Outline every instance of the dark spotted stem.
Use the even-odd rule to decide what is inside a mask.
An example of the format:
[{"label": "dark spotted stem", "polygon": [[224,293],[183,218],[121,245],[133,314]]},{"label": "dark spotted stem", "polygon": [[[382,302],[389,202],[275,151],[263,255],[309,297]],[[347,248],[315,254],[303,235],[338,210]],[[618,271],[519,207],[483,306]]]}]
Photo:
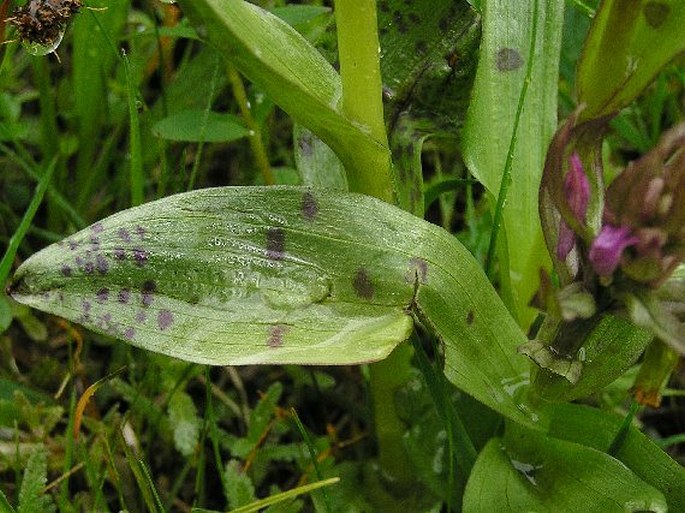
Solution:
[{"label": "dark spotted stem", "polygon": [[[336,0],[335,7],[340,67],[343,90],[343,112],[351,121],[365,127],[383,151],[376,152],[374,160],[360,169],[345,169],[351,190],[373,196],[393,204],[397,203],[390,170],[391,160],[383,116],[382,91],[379,57],[379,45],[376,10],[376,0]],[[397,389],[409,379],[411,349],[408,344],[400,344],[386,360],[370,365],[370,379],[381,470],[395,483],[397,490],[407,489],[414,481],[408,456],[404,448],[403,439],[406,427],[397,414],[395,396]]]}]

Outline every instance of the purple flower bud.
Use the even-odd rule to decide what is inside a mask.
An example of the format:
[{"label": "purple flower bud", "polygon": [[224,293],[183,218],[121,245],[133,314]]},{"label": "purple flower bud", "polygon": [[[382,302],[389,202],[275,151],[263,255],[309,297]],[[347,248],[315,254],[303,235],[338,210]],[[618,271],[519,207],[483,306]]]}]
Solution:
[{"label": "purple flower bud", "polygon": [[[569,159],[570,164],[570,168],[566,175],[563,189],[570,208],[573,214],[579,222],[585,223],[590,191],[590,186],[579,156],[577,153],[573,153]],[[557,246],[557,256],[560,260],[564,260],[575,244],[575,233],[563,219],[559,227],[559,232]]]},{"label": "purple flower bud", "polygon": [[633,232],[631,228],[627,226],[614,226],[610,224],[605,224],[602,228],[599,234],[592,243],[589,254],[589,259],[592,266],[596,273],[601,276],[610,276],[616,269],[621,259],[623,252],[626,248],[637,244],[640,240]]}]

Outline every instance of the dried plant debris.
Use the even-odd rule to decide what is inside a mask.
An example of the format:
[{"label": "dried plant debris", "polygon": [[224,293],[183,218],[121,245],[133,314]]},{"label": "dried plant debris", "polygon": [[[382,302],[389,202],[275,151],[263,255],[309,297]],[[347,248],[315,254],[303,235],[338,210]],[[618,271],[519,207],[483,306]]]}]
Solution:
[{"label": "dried plant debris", "polygon": [[45,55],[55,51],[61,42],[66,26],[73,15],[77,13],[82,6],[81,0],[30,0],[26,5],[17,8],[6,21],[16,26],[19,40],[32,55]]}]

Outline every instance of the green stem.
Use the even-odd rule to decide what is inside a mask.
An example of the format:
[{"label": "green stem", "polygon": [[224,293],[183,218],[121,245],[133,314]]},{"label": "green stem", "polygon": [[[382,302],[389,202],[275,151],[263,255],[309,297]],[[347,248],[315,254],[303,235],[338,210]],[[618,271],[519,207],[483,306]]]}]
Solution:
[{"label": "green stem", "polygon": [[[374,196],[390,203],[396,203],[390,170],[391,162],[383,116],[382,95],[379,55],[379,44],[375,0],[337,0],[335,4],[340,70],[343,89],[343,112],[352,121],[362,127],[387,151],[378,153],[376,162],[372,162],[360,169],[346,169],[350,190]],[[398,416],[395,404],[396,390],[409,380],[411,347],[403,343],[386,359],[370,366],[370,381],[381,470],[397,485],[398,491],[414,482],[410,461],[404,448],[403,437],[407,427]]]},{"label": "green stem", "polygon": [[395,203],[395,195],[391,175],[391,159],[383,116],[382,93],[382,84],[379,59],[379,44],[375,0],[337,0],[335,4],[340,70],[343,92],[343,113],[353,122],[364,128],[379,144],[379,151],[374,153],[373,160],[361,169],[346,169],[350,190],[375,196],[389,203]]},{"label": "green stem", "polygon": [[235,67],[230,64],[228,66],[228,78],[232,88],[233,94],[238,104],[243,119],[250,132],[248,140],[257,165],[261,172],[263,180],[265,185],[274,185],[274,179],[268,156],[263,141],[261,128],[252,115],[244,85],[242,80],[238,72]]}]

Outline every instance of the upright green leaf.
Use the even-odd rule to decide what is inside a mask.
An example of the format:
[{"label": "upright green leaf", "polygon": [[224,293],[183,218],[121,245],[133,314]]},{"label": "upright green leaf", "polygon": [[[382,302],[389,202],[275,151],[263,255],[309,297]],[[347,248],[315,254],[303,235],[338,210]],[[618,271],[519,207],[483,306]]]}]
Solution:
[{"label": "upright green leaf", "polygon": [[464,513],[478,513],[561,512],[608,513],[644,512],[663,513],[667,511],[666,501],[660,492],[641,480],[617,460],[599,451],[577,444],[545,437],[540,434],[534,435],[533,446],[523,453],[509,447],[501,439],[493,438],[482,451],[467,484],[463,506]]},{"label": "upright green leaf", "polygon": [[680,0],[605,0],[601,4],[593,21],[580,61],[576,81],[579,102],[587,106],[580,116],[584,119],[591,119],[614,113],[629,104],[654,78],[660,69],[685,49],[685,38],[682,33],[685,22],[685,3]]},{"label": "upright green leaf", "polygon": [[[558,67],[564,4],[563,0],[539,0],[535,2],[512,2],[508,0],[489,0],[483,4],[483,36],[478,67],[464,133],[464,155],[467,165],[476,178],[481,181],[494,198],[498,197],[512,138],[517,139],[511,157],[511,181],[504,204],[502,241],[500,248],[501,283],[505,294],[511,296],[511,307],[524,326],[532,320],[532,311],[526,307],[538,286],[539,267],[549,265],[540,225],[538,210],[538,191],[547,147],[556,127],[557,109]],[[518,124],[518,131],[514,133],[517,107],[529,66],[531,72],[530,81]],[[532,62],[528,62],[531,44],[534,45]],[[535,40],[531,41],[534,27],[537,33]]]},{"label": "upright green leaf", "polygon": [[[685,511],[685,468],[669,456],[652,441],[635,427],[631,427],[624,441],[617,451],[615,456],[642,480],[652,485],[664,494],[671,512]],[[577,404],[561,404],[556,406],[550,425],[549,435],[565,440],[591,447],[600,451],[607,451],[621,426],[622,418],[597,409]]]},{"label": "upright green leaf", "polygon": [[367,196],[294,187],[257,188],[244,187],[209,189],[176,195],[116,214],[31,257],[17,272],[10,292],[16,300],[80,323],[92,330],[122,339],[134,345],[190,361],[217,365],[259,363],[345,364],[381,360],[411,333],[413,310],[434,329],[445,345],[446,375],[453,383],[499,412],[523,423],[534,424],[535,412],[529,412],[516,392],[527,381],[527,361],[515,351],[525,339],[471,254],[449,233],[386,203]]}]

